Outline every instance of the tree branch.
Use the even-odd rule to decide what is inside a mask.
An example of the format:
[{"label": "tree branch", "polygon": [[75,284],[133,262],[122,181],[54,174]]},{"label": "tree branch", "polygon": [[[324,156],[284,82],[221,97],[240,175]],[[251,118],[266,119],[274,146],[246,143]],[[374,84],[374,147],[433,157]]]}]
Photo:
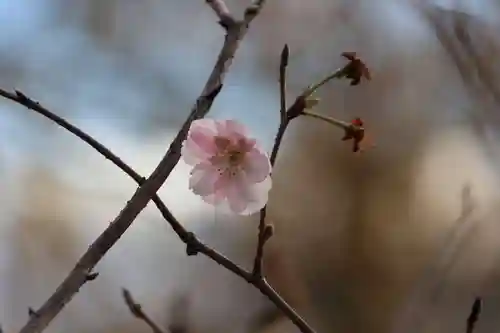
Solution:
[{"label": "tree branch", "polygon": [[[271,167],[274,167],[278,152],[285,132],[289,123],[286,106],[286,68],[288,64],[289,52],[288,45],[285,44],[280,57],[279,77],[280,97],[280,123],[273,147],[271,152],[270,161]],[[260,210],[259,228],[258,241],[256,253],[254,261],[253,272],[253,278],[257,280],[259,279],[263,279],[263,265],[264,247],[266,242],[273,235],[273,229],[272,225],[266,225],[267,205]]]},{"label": "tree branch", "polygon": [[[192,122],[205,116],[222,87],[222,81],[241,40],[245,33],[249,23],[258,13],[264,1],[257,1],[245,12],[245,21],[238,23],[239,29],[229,31],[212,73],[203,91],[211,91],[198,99],[190,114],[162,160],[150,177],[146,180],[100,143],[89,135],[43,107],[37,102],[18,91],[13,94],[0,89],[0,95],[26,107],[48,118],[77,136],[95,149],[125,172],[141,185],[132,198],[111,224],[94,242],[55,292],[38,311],[32,310],[37,316],[31,316],[27,324],[21,329],[20,333],[42,332],[78,291],[85,282],[95,279],[98,274],[91,271],[95,266],[128,228],[149,200],[153,200],[163,215],[183,242],[187,244],[187,255],[194,255],[201,252],[207,256],[253,285],[266,296],[304,333],[314,333],[313,329],[279,296],[260,274],[249,273],[218,252],[200,242],[193,233],[184,229],[158,197],[156,193],[180,159],[180,148]],[[285,111],[286,117],[281,116],[281,122],[270,159],[273,166],[288,123],[303,112],[306,105],[306,98],[311,94],[308,88],[302,95],[298,96],[292,106]],[[282,53],[282,64],[280,68],[280,92],[284,94],[284,77],[288,51],[286,45]],[[272,234],[272,226],[266,226],[259,242],[262,244],[258,261],[262,262],[263,244]],[[283,115],[284,102],[282,95],[280,111]],[[265,222],[265,210],[262,211],[261,220]],[[213,91],[208,90],[214,85]]]},{"label": "tree branch", "polygon": [[191,124],[195,120],[202,118],[207,114],[221,88],[225,75],[240,44],[248,29],[249,24],[257,15],[265,1],[258,0],[246,9],[245,20],[228,28],[225,40],[215,65],[201,95],[192,109],[190,114],[178,134],[169,147],[167,152],[151,175],[138,189],[122,210],[103,233],[97,238],[77,263],[73,269],[52,295],[37,312],[38,316],[32,316],[19,333],[41,333],[55,317],[75,295],[86,281],[89,273],[126,231],[162,185],[170,174],[180,158],[180,151],[182,144],[186,137]]},{"label": "tree branch", "polygon": [[126,304],[133,316],[145,322],[151,329],[153,333],[168,333],[159,326],[142,310],[142,306],[135,301],[132,296],[130,292],[126,289],[122,287],[122,295]]},{"label": "tree branch", "polygon": [[[257,287],[260,291],[274,302],[280,302],[279,296],[274,295],[276,292],[264,284],[259,287],[254,282],[251,274],[215,250],[199,241],[192,232],[187,231],[173,215],[160,198],[155,194],[152,199],[162,215],[179,237],[187,246],[187,253],[193,255],[200,253],[205,255],[220,265]],[[91,136],[83,131],[26,96],[20,92],[13,94],[0,89],[0,95],[32,110],[44,116],[53,121],[84,141],[122,170],[139,184],[144,184],[144,178],[103,145]],[[304,321],[286,304],[275,304],[283,313],[295,322]],[[314,332],[305,330],[304,332]]]},{"label": "tree branch", "polygon": [[224,29],[228,30],[232,26],[236,24],[236,21],[229,11],[224,1],[220,0],[206,0],[207,4],[211,7],[219,19],[219,23]]}]

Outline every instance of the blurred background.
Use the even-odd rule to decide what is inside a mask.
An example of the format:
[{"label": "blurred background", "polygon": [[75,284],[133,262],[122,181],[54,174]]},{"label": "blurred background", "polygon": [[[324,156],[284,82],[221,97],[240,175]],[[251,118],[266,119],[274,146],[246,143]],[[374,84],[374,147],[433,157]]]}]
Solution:
[{"label": "blurred background", "polygon": [[[500,257],[498,211],[500,201],[498,143],[500,92],[499,68],[495,61],[500,53],[500,7],[495,0],[454,1],[368,0],[269,0],[238,51],[225,84],[210,113],[211,118],[233,118],[245,123],[266,148],[271,147],[278,122],[278,69],[280,49],[288,42],[291,52],[288,76],[289,102],[309,84],[344,64],[340,52],[355,50],[371,69],[373,80],[351,88],[346,81],[333,82],[321,90],[317,112],[347,120],[360,115],[377,147],[354,156],[338,130],[314,119],[297,119],[291,126],[277,164],[269,203],[276,234],[267,246],[266,271],[271,283],[319,332],[384,333],[462,332],[474,297],[483,296],[484,308],[476,333],[499,330],[500,288]],[[225,36],[210,8],[201,0],[16,0],[0,0],[0,87],[7,90],[18,89],[97,138],[145,177],[154,169],[205,84]],[[93,240],[104,230],[137,188],[134,182],[80,141],[44,118],[6,100],[0,100],[0,248],[0,323],[6,332],[16,332],[28,319],[28,307],[38,308],[55,290]],[[96,269],[101,276],[86,285],[45,332],[148,332],[149,328],[131,316],[121,297],[119,288],[126,287],[157,322],[175,333],[289,333],[298,331],[258,292],[204,257],[186,258],[184,247],[151,204]],[[257,230],[256,218],[237,219],[207,206],[187,190],[188,168],[180,163],[159,194],[187,228],[246,268],[253,259]],[[240,18],[249,0],[225,0],[231,11]]]}]

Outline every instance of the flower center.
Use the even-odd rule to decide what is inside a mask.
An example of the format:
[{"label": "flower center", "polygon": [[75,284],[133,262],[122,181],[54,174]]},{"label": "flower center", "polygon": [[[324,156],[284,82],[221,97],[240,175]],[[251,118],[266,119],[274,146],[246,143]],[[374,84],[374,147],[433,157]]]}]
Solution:
[{"label": "flower center", "polygon": [[244,157],[245,153],[237,150],[232,150],[225,153],[228,155],[226,155],[229,161],[229,164],[234,167],[238,166],[241,164]]},{"label": "flower center", "polygon": [[222,137],[216,137],[215,142],[219,150],[219,153],[213,157],[213,163],[217,164],[219,165],[218,170],[221,175],[227,172],[228,176],[235,176],[239,170],[244,159],[246,152],[240,145],[232,143],[229,139]]}]

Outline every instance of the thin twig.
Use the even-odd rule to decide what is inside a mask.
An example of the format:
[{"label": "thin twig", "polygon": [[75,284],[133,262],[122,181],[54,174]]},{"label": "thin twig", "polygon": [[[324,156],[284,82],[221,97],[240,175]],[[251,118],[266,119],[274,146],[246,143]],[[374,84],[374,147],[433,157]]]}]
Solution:
[{"label": "thin twig", "polygon": [[482,309],[482,301],[481,297],[476,297],[471,308],[471,311],[468,318],[467,317],[466,329],[466,333],[473,333],[475,327]]},{"label": "thin twig", "polygon": [[348,130],[352,125],[346,122],[330,117],[326,116],[310,111],[305,111],[304,110],[303,115],[310,117],[319,119],[329,123],[338,127],[345,130]]},{"label": "thin twig", "polygon": [[[349,124],[342,121],[316,114],[306,110],[311,95],[318,89],[330,81],[336,78],[347,78],[352,80],[351,85],[357,85],[362,78],[371,79],[367,66],[352,52],[348,53],[344,52],[342,55],[349,60],[348,64],[328,75],[317,83],[305,89],[303,93],[297,97],[292,106],[286,111],[286,69],[288,62],[289,50],[286,44],[281,54],[280,69],[280,123],[271,154],[270,159],[271,166],[274,167],[278,152],[286,130],[291,120],[301,115],[306,115],[324,120],[345,130],[346,134],[346,138],[354,138],[355,149],[364,135],[364,129],[354,124]],[[263,275],[262,268],[263,264],[264,248],[266,242],[272,236],[273,230],[272,225],[266,225],[267,205],[260,210],[258,242],[253,269],[253,276],[254,280],[263,280]]]},{"label": "thin twig", "polygon": [[310,93],[314,92],[315,91],[330,81],[334,79],[339,78],[342,74],[343,69],[339,69],[334,72],[328,75],[321,80],[317,83],[310,87]]},{"label": "thin twig", "polygon": [[[39,103],[34,101],[18,90],[13,94],[0,88],[0,95],[21,105],[49,119],[76,136],[93,148],[129,176],[139,185],[144,184],[145,178],[139,174],[110,150],[90,135],[61,117],[44,107]],[[162,215],[169,223],[178,236],[186,243],[191,240],[189,236],[189,232],[180,224],[159,197],[155,194],[152,198]]]},{"label": "thin twig", "polygon": [[126,304],[133,316],[145,322],[151,329],[153,333],[167,333],[167,331],[163,329],[158,325],[142,310],[142,306],[134,300],[130,292],[126,289],[122,287],[122,295]]},{"label": "thin twig", "polygon": [[265,1],[259,0],[247,8],[244,21],[228,27],[225,40],[215,65],[201,95],[192,109],[190,114],[159,164],[147,180],[138,189],[115,219],[111,222],[107,228],[92,244],[63,282],[37,312],[38,316],[29,318],[25,326],[21,329],[19,333],[41,333],[55,317],[75,295],[87,280],[88,274],[125,232],[163,184],[179,161],[182,143],[185,139],[191,124],[195,120],[202,118],[207,114],[211,107],[215,98],[220,91],[225,75],[240,44],[248,29],[250,22],[255,18]]},{"label": "thin twig", "polygon": [[[289,123],[286,106],[286,68],[288,64],[289,52],[288,45],[285,45],[282,51],[280,59],[279,74],[280,100],[280,123],[271,154],[270,159],[271,167],[274,167],[280,145],[284,136],[284,134]],[[260,210],[258,239],[256,252],[253,269],[253,275],[254,279],[263,279],[263,268],[264,246],[268,239],[272,236],[273,230],[272,225],[266,225],[267,205]]]},{"label": "thin twig", "polygon": [[280,62],[279,75],[280,97],[280,114],[282,121],[286,118],[286,112],[287,108],[286,103],[286,69],[288,65],[289,57],[289,48],[286,43],[281,53]]}]

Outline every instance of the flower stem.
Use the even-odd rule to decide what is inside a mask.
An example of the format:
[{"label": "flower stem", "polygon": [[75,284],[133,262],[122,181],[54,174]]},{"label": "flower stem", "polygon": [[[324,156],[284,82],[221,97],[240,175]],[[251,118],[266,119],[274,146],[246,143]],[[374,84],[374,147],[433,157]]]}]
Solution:
[{"label": "flower stem", "polygon": [[318,89],[330,81],[336,78],[340,78],[344,71],[344,67],[338,69],[332,73],[328,75],[318,82],[307,89],[305,94],[307,98],[308,97]]},{"label": "flower stem", "polygon": [[350,124],[340,120],[322,115],[311,111],[304,110],[302,114],[306,116],[307,116],[321,120],[340,128],[345,129],[349,129],[351,125]]}]

